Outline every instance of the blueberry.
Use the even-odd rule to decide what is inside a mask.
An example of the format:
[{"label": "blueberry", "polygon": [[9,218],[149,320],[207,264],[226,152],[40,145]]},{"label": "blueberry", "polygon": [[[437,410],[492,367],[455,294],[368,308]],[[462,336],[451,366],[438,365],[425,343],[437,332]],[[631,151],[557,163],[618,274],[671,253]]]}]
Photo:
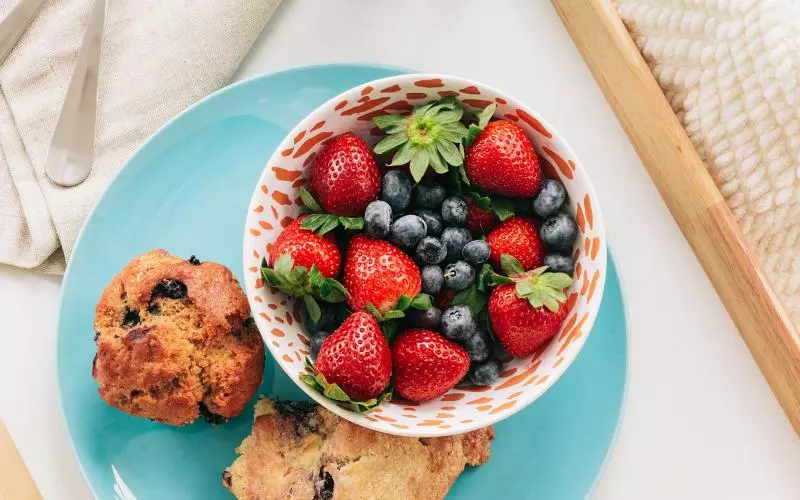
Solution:
[{"label": "blueberry", "polygon": [[157,284],[156,284],[151,293],[151,300],[160,297],[164,297],[172,299],[180,299],[185,297],[187,293],[187,286],[182,281],[174,279],[163,279]]},{"label": "blueberry", "polygon": [[368,234],[377,238],[385,238],[390,232],[392,221],[392,209],[390,205],[384,201],[376,200],[367,205],[364,216],[365,222],[365,229]]},{"label": "blueberry", "polygon": [[413,193],[414,201],[418,207],[433,209],[438,209],[445,197],[446,193],[444,186],[428,181],[423,181],[414,188]]},{"label": "blueberry", "polygon": [[490,253],[490,248],[488,244],[485,240],[473,240],[465,245],[462,250],[462,256],[467,262],[474,265],[478,265],[482,264],[488,260]]},{"label": "blueberry", "polygon": [[572,276],[574,269],[574,264],[571,257],[559,254],[549,254],[545,256],[544,265],[548,266],[550,271],[563,273]]},{"label": "blueberry", "polygon": [[427,225],[427,235],[437,237],[441,236],[444,225],[443,221],[440,215],[437,213],[427,209],[416,210],[415,214],[425,221]]},{"label": "blueberry", "polygon": [[451,196],[444,200],[441,206],[441,212],[444,222],[449,225],[463,225],[467,219],[468,209],[466,201],[456,196]]},{"label": "blueberry", "polygon": [[318,331],[310,336],[310,345],[311,357],[315,361],[319,353],[320,348],[323,342],[331,333],[324,331]]},{"label": "blueberry", "polygon": [[471,364],[468,374],[470,380],[474,385],[483,386],[490,385],[498,379],[501,373],[502,365],[497,359],[491,358],[483,362]]},{"label": "blueberry", "polygon": [[391,169],[382,178],[381,199],[389,204],[394,212],[400,212],[406,209],[410,203],[412,185],[410,177],[403,170]]},{"label": "blueberry", "polygon": [[447,251],[443,243],[437,238],[426,236],[418,243],[416,250],[416,255],[419,260],[425,264],[437,264],[443,261],[447,255]]},{"label": "blueberry", "polygon": [[464,290],[472,285],[476,277],[475,269],[462,259],[446,266],[443,274],[445,286],[456,291],[460,291]]},{"label": "blueberry", "polygon": [[472,235],[468,229],[459,227],[447,227],[442,233],[442,242],[444,243],[447,250],[447,260],[452,262],[461,258],[463,249],[466,244],[472,240]]},{"label": "blueberry", "polygon": [[443,285],[443,272],[440,266],[436,265],[428,265],[423,267],[421,272],[422,290],[426,293],[433,295],[438,294]]},{"label": "blueberry", "polygon": [[418,328],[422,328],[437,331],[439,330],[442,312],[439,308],[433,306],[423,312],[423,310],[413,309],[407,313],[408,318],[412,326]]},{"label": "blueberry", "polygon": [[140,323],[140,316],[137,310],[131,310],[126,306],[123,313],[122,326],[124,328],[132,328]]},{"label": "blueberry", "polygon": [[427,227],[423,219],[415,215],[405,215],[396,220],[392,225],[390,236],[391,241],[400,247],[407,250],[413,249],[426,235]]},{"label": "blueberry", "polygon": [[529,216],[534,215],[533,204],[532,198],[510,198],[513,204],[514,210],[515,215],[522,216]]},{"label": "blueberry", "polygon": [[458,341],[462,341],[466,339],[470,336],[475,333],[476,325],[470,310],[466,305],[459,305],[448,308],[442,315],[441,326],[444,336],[452,340]]},{"label": "blueberry", "polygon": [[201,265],[202,263],[195,255],[191,255],[187,262],[191,263],[193,265]]},{"label": "blueberry", "polygon": [[543,243],[550,249],[565,251],[570,249],[578,234],[578,228],[576,222],[569,214],[564,213],[560,213],[545,220],[540,229],[540,236]]},{"label": "blueberry", "polygon": [[564,187],[558,180],[552,179],[543,179],[540,191],[534,198],[532,206],[535,214],[544,219],[548,218],[560,210],[566,198],[566,191]]},{"label": "blueberry", "polygon": [[489,358],[492,348],[492,343],[487,333],[481,330],[477,330],[474,334],[469,337],[462,343],[469,356],[472,363],[481,362]]}]

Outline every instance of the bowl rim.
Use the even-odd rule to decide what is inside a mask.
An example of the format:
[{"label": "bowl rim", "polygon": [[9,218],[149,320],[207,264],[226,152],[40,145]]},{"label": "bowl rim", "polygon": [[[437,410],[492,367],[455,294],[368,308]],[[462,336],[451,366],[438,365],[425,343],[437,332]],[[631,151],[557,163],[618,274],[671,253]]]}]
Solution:
[{"label": "bowl rim", "polygon": [[367,86],[377,88],[400,81],[427,79],[439,79],[465,86],[475,85],[503,98],[534,117],[559,141],[571,158],[575,160],[576,170],[580,168],[586,180],[586,191],[594,202],[593,207],[595,228],[601,237],[597,260],[600,273],[595,291],[598,298],[597,306],[590,309],[584,328],[585,333],[572,343],[577,345],[573,356],[565,359],[543,385],[537,396],[527,400],[521,397],[519,405],[500,413],[449,429],[441,429],[434,427],[399,429],[368,420],[362,414],[343,408],[306,385],[290,373],[283,358],[275,353],[274,346],[267,340],[262,330],[259,317],[254,317],[259,333],[273,358],[287,376],[306,394],[316,402],[335,414],[353,423],[378,432],[407,437],[440,437],[461,434],[496,424],[526,408],[549,391],[573,363],[582,350],[592,330],[603,299],[607,270],[607,237],[601,203],[598,199],[593,183],[581,160],[567,141],[546,119],[515,96],[479,81],[445,73],[410,72],[364,82],[349,88],[325,101],[299,121],[276,147],[265,164],[253,190],[249,204],[243,234],[242,250],[245,291],[251,310],[255,307],[252,299],[254,282],[247,266],[252,249],[248,244],[251,238],[248,229],[252,224],[256,215],[252,208],[261,197],[259,187],[269,175],[269,168],[286,144],[310,123],[314,123],[331,113],[329,109],[349,95]]}]

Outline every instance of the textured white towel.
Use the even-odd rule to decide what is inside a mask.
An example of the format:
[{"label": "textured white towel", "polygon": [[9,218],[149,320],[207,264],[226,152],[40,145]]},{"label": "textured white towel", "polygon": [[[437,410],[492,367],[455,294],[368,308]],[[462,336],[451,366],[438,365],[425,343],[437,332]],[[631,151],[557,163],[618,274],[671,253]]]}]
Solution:
[{"label": "textured white towel", "polygon": [[[154,130],[193,102],[226,84],[281,0],[108,0],[99,84],[99,99],[94,168],[88,180],[73,188],[62,188],[51,183],[44,173],[46,154],[86,25],[91,0],[48,0],[7,60],[0,67],[0,263],[60,273],[86,215],[119,168]],[[10,11],[16,0],[0,0],[0,18]]]},{"label": "textured white towel", "polygon": [[750,243],[755,250],[776,291],[792,314],[795,324],[800,325],[800,99],[800,0],[618,0],[618,9],[679,118],[684,125]]}]

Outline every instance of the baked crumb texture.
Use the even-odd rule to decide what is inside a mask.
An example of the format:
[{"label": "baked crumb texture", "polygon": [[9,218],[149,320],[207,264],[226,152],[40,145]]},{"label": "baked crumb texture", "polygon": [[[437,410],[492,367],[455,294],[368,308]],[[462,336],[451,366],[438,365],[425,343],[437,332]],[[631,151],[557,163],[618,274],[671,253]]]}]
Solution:
[{"label": "baked crumb texture", "polygon": [[97,305],[94,324],[97,352],[92,369],[101,397],[111,405],[132,415],[174,425],[189,424],[201,416],[214,424],[240,414],[261,383],[264,365],[264,345],[250,316],[248,302],[235,277],[226,267],[212,262],[201,262],[193,257],[186,261],[161,250],[153,250],[134,259],[110,282]]},{"label": "baked crumb texture", "polygon": [[485,463],[489,459],[491,439],[495,436],[492,427],[461,435],[436,438],[407,438],[375,432],[342,419],[315,403],[262,399],[257,403],[252,434],[243,441],[237,450],[240,455],[222,474],[223,483],[238,499],[347,500],[404,499],[415,500],[442,499],[466,465],[475,466]]}]

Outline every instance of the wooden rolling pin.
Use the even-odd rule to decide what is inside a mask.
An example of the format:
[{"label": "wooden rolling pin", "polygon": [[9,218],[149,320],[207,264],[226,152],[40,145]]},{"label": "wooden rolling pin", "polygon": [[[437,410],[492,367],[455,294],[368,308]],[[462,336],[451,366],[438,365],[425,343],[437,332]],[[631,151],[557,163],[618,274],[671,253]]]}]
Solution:
[{"label": "wooden rolling pin", "polygon": [[0,421],[0,500],[41,500],[40,494],[11,437],[1,419]]},{"label": "wooden rolling pin", "polygon": [[800,435],[800,337],[744,239],[733,216],[619,16],[611,0],[551,0],[554,6],[618,118],[655,184],[712,282],[796,432]]}]

